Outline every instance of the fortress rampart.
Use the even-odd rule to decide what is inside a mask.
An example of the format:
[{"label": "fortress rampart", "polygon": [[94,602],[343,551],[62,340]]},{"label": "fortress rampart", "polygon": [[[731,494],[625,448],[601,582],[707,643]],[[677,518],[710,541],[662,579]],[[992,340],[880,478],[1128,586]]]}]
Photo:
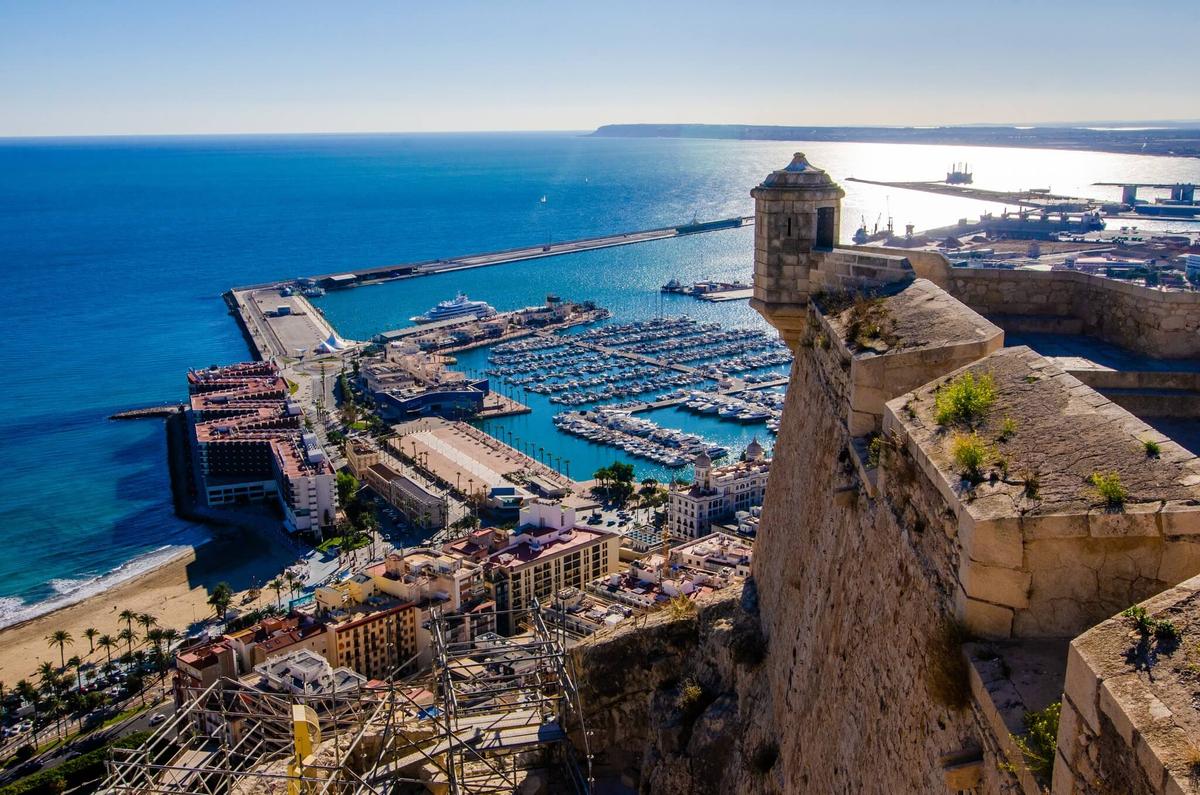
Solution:
[{"label": "fortress rampart", "polygon": [[[1026,346],[1005,347],[1006,333],[1082,334],[1123,349],[1128,358],[1180,359],[1200,354],[1200,295],[1142,288],[1080,273],[954,269],[937,253],[836,246],[841,190],[799,155],[756,188],[755,291],[752,303],[797,350],[746,597],[684,620],[626,629],[583,643],[577,653],[589,699],[600,708],[601,748],[645,792],[1039,792],[1053,780],[1053,793],[1193,792],[1200,780],[1200,710],[1194,704],[1200,661],[1200,460],[1140,416],[1190,416],[1191,404],[1169,390],[1193,390],[1200,373],[1185,362],[1126,371],[1072,370]],[[1027,716],[1062,702],[1057,741],[1040,762],[1029,755]],[[605,689],[612,661],[633,651],[650,659],[645,676],[618,694]],[[987,406],[959,417],[940,405],[966,378],[989,385]],[[692,677],[706,697],[692,714],[677,705],[678,682]],[[1117,395],[1145,384],[1167,390],[1152,401]],[[1121,487],[1100,492],[1098,474]],[[760,654],[740,655],[748,637]],[[963,457],[964,439],[978,455]],[[1118,614],[1140,604],[1146,613]]]}]

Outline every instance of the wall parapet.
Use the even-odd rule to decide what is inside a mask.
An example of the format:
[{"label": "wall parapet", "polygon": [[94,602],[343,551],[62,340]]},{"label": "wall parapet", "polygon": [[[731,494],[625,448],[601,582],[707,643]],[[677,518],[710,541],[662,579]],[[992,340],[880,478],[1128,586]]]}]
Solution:
[{"label": "wall parapet", "polygon": [[[1143,627],[1134,618],[1117,615],[1091,629],[1070,643],[1053,781],[1053,795],[1098,795],[1111,792],[1151,795],[1199,792],[1197,770],[1200,754],[1194,741],[1200,730],[1200,714],[1195,699],[1194,647],[1200,631],[1200,577],[1194,577],[1138,605],[1144,612]],[[1172,636],[1155,631],[1162,621],[1170,621]]]},{"label": "wall parapet", "polygon": [[1006,316],[1024,324],[1032,318],[1076,319],[1081,322],[1081,332],[1151,357],[1172,359],[1200,357],[1200,292],[1155,289],[1078,271],[1042,271],[966,268],[951,268],[945,286],[950,293],[982,314],[996,319],[1000,326],[1006,326]]},{"label": "wall parapet", "polygon": [[[973,632],[987,638],[1072,636],[1130,604],[1200,572],[1200,462],[1191,454],[1028,348],[1005,348],[949,377],[888,402],[883,432],[905,451],[917,471],[940,491],[955,517],[959,552],[957,614]],[[986,420],[969,430],[939,426],[933,417],[937,390],[963,372],[992,377],[998,397]],[[951,451],[957,439],[967,435],[985,449],[983,469],[968,479]],[[1128,494],[1122,506],[1108,505],[1088,482],[1093,473],[1115,473]],[[1158,445],[1158,456],[1147,455],[1145,441]]]}]

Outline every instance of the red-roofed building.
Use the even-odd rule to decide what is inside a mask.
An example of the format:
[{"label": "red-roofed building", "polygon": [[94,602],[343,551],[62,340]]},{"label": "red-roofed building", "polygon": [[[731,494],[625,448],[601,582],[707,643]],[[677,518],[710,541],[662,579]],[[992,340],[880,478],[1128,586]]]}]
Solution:
[{"label": "red-roofed building", "polygon": [[335,473],[315,435],[305,432],[300,405],[289,399],[288,384],[270,362],[251,362],[188,372],[190,438],[193,472],[198,493],[207,506],[225,506],[278,498],[285,515],[285,525],[290,532],[318,532],[333,524],[337,508]]},{"label": "red-roofed building", "polygon": [[[566,587],[582,588],[591,581],[618,569],[620,535],[598,528],[573,526],[574,512],[544,501],[534,501],[521,508],[521,523],[501,544],[495,531],[489,536],[473,535],[464,540],[474,549],[488,549],[487,564],[499,611],[527,609],[535,598],[546,604],[554,594]],[[505,631],[511,632],[519,620],[519,614],[505,616],[507,620]]]},{"label": "red-roofed building", "polygon": [[176,673],[173,682],[176,704],[181,705],[188,699],[186,689],[202,689],[206,688],[222,677],[236,677],[238,673],[238,662],[236,653],[228,643],[222,640],[206,642],[178,651],[175,658]]}]

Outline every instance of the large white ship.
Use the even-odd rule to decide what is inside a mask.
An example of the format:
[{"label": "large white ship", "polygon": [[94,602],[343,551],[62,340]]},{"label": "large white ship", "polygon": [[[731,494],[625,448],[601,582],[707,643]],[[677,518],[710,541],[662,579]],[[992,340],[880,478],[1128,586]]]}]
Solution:
[{"label": "large white ship", "polygon": [[411,322],[419,324],[432,323],[446,320],[473,317],[477,319],[493,316],[497,311],[489,304],[483,301],[471,301],[464,293],[459,292],[454,299],[440,302],[426,314],[412,317]]}]

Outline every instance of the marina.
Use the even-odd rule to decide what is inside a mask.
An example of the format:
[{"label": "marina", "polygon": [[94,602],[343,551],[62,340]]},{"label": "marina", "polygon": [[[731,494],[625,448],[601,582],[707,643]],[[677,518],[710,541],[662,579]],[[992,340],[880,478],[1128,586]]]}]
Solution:
[{"label": "marina", "polygon": [[591,411],[568,412],[556,415],[553,420],[556,427],[565,432],[582,437],[590,441],[611,446],[638,457],[651,460],[673,469],[685,467],[694,457],[702,452],[715,460],[726,456],[729,452],[726,448],[706,440],[698,435],[665,428],[650,420],[633,416],[627,411],[605,408]]},{"label": "marina", "polygon": [[[633,398],[660,391],[665,387],[683,387],[706,384],[714,388],[743,389],[754,370],[790,363],[790,354],[782,343],[757,330],[723,329],[717,324],[701,324],[689,318],[681,317],[606,326],[567,337],[543,335],[538,348],[498,346],[490,353],[488,375],[532,393],[549,396],[552,404],[576,406]],[[625,407],[632,408],[641,403],[640,399]],[[656,403],[671,400],[660,395]]]}]

